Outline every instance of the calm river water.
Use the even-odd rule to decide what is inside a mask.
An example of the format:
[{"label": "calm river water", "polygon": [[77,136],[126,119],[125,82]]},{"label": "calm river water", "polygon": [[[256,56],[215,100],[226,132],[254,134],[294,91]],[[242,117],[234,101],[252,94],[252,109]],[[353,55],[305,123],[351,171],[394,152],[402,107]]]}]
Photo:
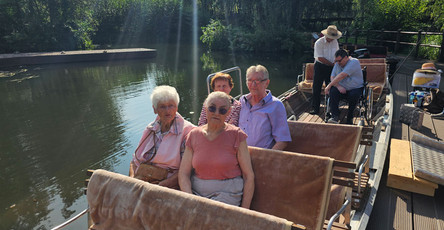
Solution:
[{"label": "calm river water", "polygon": [[[196,125],[202,104],[207,94],[206,76],[215,71],[237,66],[242,69],[242,78],[245,78],[245,71],[250,65],[262,64],[268,68],[271,80],[270,89],[274,95],[278,95],[296,83],[296,77],[301,71],[301,63],[311,59],[305,55],[285,56],[237,56],[227,53],[215,53],[211,54],[198,52],[198,62],[193,62],[191,46],[155,45],[148,48],[158,48],[158,56],[154,59],[133,60],[114,62],[101,62],[32,66],[13,70],[15,77],[0,77],[0,229],[50,229],[87,208],[86,197],[83,193],[86,169],[103,169],[127,175],[129,168],[129,163],[144,128],[155,118],[149,97],[154,87],[158,85],[166,84],[176,87],[181,97],[178,111]],[[87,229],[86,217],[82,217],[65,229]],[[235,81],[236,85],[232,92],[233,96],[239,94],[239,83]],[[244,93],[248,91],[243,83]]]}]

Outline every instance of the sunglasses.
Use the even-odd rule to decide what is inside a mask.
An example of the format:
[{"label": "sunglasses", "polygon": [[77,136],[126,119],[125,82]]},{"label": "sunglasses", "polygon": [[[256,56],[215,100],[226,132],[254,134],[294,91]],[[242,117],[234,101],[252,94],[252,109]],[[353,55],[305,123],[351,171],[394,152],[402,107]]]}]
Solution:
[{"label": "sunglasses", "polygon": [[[219,114],[224,115],[229,111],[225,108],[221,107],[219,109]],[[215,113],[217,109],[216,106],[209,106],[208,108],[209,112],[214,113]]]}]

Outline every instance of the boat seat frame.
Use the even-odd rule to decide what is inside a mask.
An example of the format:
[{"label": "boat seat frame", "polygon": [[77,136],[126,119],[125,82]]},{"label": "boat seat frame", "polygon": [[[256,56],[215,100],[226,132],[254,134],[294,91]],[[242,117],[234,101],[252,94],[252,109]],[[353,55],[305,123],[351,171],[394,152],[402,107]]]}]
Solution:
[{"label": "boat seat frame", "polygon": [[[344,168],[352,169],[356,167],[355,163],[332,160],[331,158],[332,164],[330,169],[331,171],[331,183],[325,185],[324,189],[329,190],[331,184],[338,184],[342,186],[351,187],[353,186],[353,180],[354,176],[353,173],[348,173],[343,171]],[[294,223],[291,227],[291,229],[303,230],[308,229],[303,225]],[[346,227],[346,224],[342,224],[338,222],[334,222],[333,229],[338,226]],[[278,154],[283,153],[283,151],[271,150],[267,151],[273,151],[273,154]],[[94,170],[88,170],[87,175],[90,176],[94,173]],[[295,154],[289,153],[292,155],[299,155],[294,157],[303,156],[307,154]],[[85,180],[85,185],[88,186],[90,179]],[[307,181],[308,185],[314,183],[314,181]],[[352,198],[351,197],[348,198],[348,204]],[[85,188],[85,194],[88,192]],[[338,168],[342,168],[342,170],[338,170]],[[256,180],[260,180],[260,178],[256,178]],[[328,205],[328,201],[324,205]],[[345,213],[349,213],[349,211]],[[324,221],[321,222],[325,223]],[[251,152],[251,146],[250,149]],[[346,209],[342,210],[343,211]],[[331,228],[326,228],[329,229]]]}]

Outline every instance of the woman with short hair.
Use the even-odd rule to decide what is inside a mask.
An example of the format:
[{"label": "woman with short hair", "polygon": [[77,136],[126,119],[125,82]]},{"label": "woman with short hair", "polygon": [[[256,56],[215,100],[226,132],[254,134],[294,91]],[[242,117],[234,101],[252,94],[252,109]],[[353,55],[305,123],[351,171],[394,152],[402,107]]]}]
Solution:
[{"label": "woman with short hair", "polygon": [[178,171],[180,164],[181,158],[185,148],[185,144],[186,136],[194,126],[194,125],[184,119],[178,112],[179,96],[175,88],[170,86],[162,85],[155,88],[151,95],[151,99],[154,112],[157,116],[155,121],[151,122],[144,131],[141,139],[130,164],[129,176],[134,177],[152,183],[158,184],[162,186],[173,188],[178,188]]},{"label": "woman with short hair", "polygon": [[246,208],[250,207],[251,202],[254,190],[254,175],[250,157],[246,142],[247,135],[239,128],[225,122],[226,118],[230,112],[231,108],[231,100],[230,96],[222,92],[213,92],[206,98],[206,107],[208,120],[208,124],[196,128],[191,131],[187,139],[186,147],[179,171],[179,183],[181,190],[218,201]]},{"label": "woman with short hair", "polygon": [[[229,96],[231,91],[234,86],[233,78],[228,74],[220,72],[213,76],[210,83],[211,88],[215,91],[225,92]],[[237,100],[230,96],[230,100],[231,110],[230,114],[227,116],[225,122],[233,125],[238,126],[239,122],[239,116],[241,108],[241,103]],[[207,117],[206,106],[204,101],[198,123],[198,126],[201,126],[207,123]]]}]

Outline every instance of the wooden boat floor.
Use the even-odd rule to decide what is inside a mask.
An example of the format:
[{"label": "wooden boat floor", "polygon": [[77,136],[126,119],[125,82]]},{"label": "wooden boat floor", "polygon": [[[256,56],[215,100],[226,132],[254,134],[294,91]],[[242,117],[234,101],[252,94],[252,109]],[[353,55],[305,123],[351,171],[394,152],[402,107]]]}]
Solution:
[{"label": "wooden boat floor", "polygon": [[[377,193],[375,205],[371,214],[367,229],[402,229],[406,230],[415,229],[444,229],[444,186],[440,186],[435,192],[435,196],[431,197],[427,196],[386,187],[388,165],[390,154],[389,150],[385,163],[383,176]],[[444,140],[444,120],[432,119],[429,113],[425,113],[423,123],[423,127],[419,130],[414,130],[407,125],[399,122],[399,113],[400,105],[408,101],[407,96],[409,92],[413,90],[411,84],[413,74],[416,69],[420,69],[422,64],[431,61],[427,60],[421,60],[407,59],[400,69],[393,77],[393,84],[394,110],[391,134],[391,138],[410,140],[414,133],[430,137],[442,141]],[[444,69],[444,64],[440,63],[435,63],[438,69]],[[444,90],[444,81],[441,81],[440,90]],[[405,57],[398,57],[401,60]]]},{"label": "wooden boat floor", "polygon": [[[303,92],[302,97],[292,98],[285,101],[287,107],[293,108],[292,110],[294,114],[297,121],[310,122],[325,123],[325,111],[326,113],[325,104],[325,100],[324,96],[321,96],[321,103],[319,113],[314,115],[310,114],[309,112],[311,109],[310,103],[311,99],[311,93]],[[339,118],[339,124],[346,124],[346,118],[348,110],[348,106],[345,101],[341,101],[340,106],[340,110],[341,112]],[[353,124],[358,124],[359,120],[360,120],[359,115],[359,111],[356,109],[354,112]],[[294,92],[287,92],[289,93],[295,93]]]}]

